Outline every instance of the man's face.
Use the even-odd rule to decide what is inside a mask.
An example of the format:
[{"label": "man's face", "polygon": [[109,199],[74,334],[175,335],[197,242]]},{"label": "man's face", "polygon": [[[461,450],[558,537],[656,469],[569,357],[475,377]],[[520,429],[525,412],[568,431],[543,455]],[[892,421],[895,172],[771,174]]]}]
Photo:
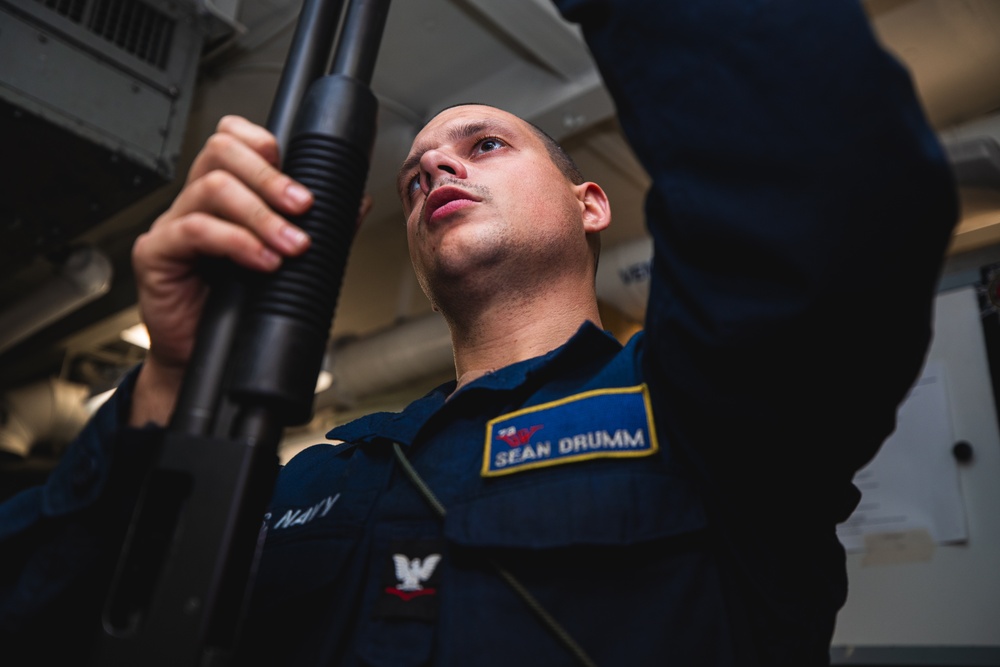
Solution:
[{"label": "man's face", "polygon": [[451,284],[494,266],[517,266],[519,273],[530,272],[550,263],[552,254],[572,260],[579,246],[587,253],[577,186],[573,185],[552,162],[543,143],[530,126],[512,114],[488,106],[470,105],[447,109],[429,122],[415,139],[409,155],[399,173],[398,186],[405,213],[411,258],[422,286],[432,300],[441,280]]}]

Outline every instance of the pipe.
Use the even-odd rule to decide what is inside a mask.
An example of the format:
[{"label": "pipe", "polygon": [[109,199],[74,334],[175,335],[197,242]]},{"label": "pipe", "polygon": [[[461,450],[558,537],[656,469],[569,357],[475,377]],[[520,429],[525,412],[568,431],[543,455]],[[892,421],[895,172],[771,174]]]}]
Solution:
[{"label": "pipe", "polygon": [[0,452],[20,458],[27,458],[39,443],[46,443],[56,454],[75,437],[84,426],[89,415],[84,403],[89,395],[88,387],[53,378],[33,383],[6,393],[0,400]]},{"label": "pipe", "polygon": [[333,379],[330,389],[317,396],[316,407],[329,405],[348,406],[368,396],[445,372],[454,367],[451,338],[447,324],[439,314],[434,313],[405,322],[363,338],[338,342],[328,354],[324,366],[331,372]]},{"label": "pipe", "polygon": [[55,274],[41,284],[31,293],[0,312],[0,352],[5,351],[36,332],[110,291],[113,273],[111,262],[105,254],[95,248],[81,247],[71,253]]}]

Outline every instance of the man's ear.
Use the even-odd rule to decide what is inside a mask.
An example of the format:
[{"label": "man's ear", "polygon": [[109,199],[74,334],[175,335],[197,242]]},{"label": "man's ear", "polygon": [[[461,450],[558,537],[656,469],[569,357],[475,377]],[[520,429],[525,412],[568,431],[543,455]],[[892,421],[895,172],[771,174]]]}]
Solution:
[{"label": "man's ear", "polygon": [[607,195],[600,186],[592,182],[586,182],[576,186],[577,196],[582,208],[582,218],[585,233],[601,232],[611,224],[611,212],[610,205]]}]

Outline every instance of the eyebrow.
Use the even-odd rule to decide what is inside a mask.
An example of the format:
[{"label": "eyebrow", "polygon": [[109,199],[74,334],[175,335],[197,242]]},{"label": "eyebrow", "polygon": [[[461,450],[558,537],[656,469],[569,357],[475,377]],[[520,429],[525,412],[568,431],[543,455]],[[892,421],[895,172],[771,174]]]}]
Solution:
[{"label": "eyebrow", "polygon": [[[488,119],[480,121],[476,121],[454,126],[448,129],[446,136],[447,141],[451,143],[458,143],[471,137],[486,133],[509,133],[510,125],[498,120]],[[401,199],[405,199],[405,185],[403,180],[419,163],[423,156],[432,146],[426,145],[415,147],[413,151],[404,161],[397,174],[397,190]]]}]

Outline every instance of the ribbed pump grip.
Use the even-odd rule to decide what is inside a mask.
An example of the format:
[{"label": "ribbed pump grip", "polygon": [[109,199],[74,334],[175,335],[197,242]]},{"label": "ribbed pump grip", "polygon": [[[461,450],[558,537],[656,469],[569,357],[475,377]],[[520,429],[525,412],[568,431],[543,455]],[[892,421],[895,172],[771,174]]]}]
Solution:
[{"label": "ribbed pump grip", "polygon": [[377,102],[368,86],[339,73],[314,81],[301,105],[284,162],[284,172],[313,191],[314,203],[306,214],[292,221],[311,235],[311,246],[302,256],[286,259],[278,271],[264,279],[237,341],[232,392],[241,403],[262,405],[276,411],[284,425],[303,423],[310,418],[314,391],[355,230],[375,134]]}]

